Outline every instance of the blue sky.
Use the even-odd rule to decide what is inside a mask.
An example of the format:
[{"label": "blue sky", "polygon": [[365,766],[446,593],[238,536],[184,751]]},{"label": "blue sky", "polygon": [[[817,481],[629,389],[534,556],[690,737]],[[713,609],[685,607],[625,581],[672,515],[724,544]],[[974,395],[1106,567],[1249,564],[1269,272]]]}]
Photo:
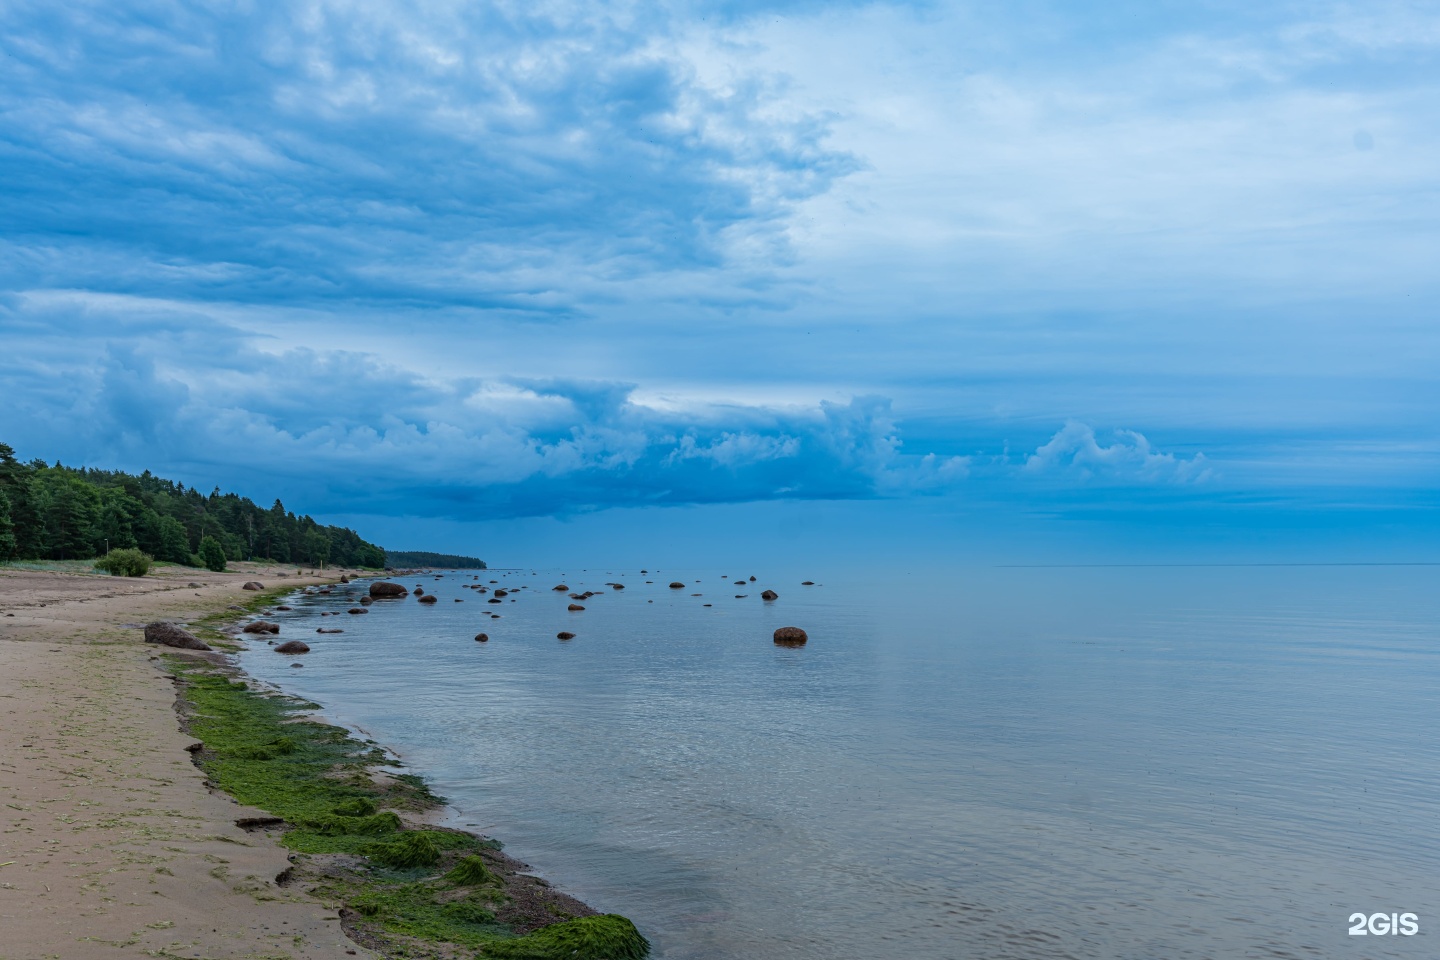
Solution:
[{"label": "blue sky", "polygon": [[3,438],[24,456],[153,471],[347,521],[392,547],[436,547],[535,564],[552,555],[638,557],[659,537],[677,558],[697,543],[810,543],[817,556],[850,541],[878,551],[1037,560],[1129,557],[1427,559],[1437,530],[1440,186],[1440,3],[569,3],[554,3],[6,4],[0,12],[0,386],[6,398]]}]

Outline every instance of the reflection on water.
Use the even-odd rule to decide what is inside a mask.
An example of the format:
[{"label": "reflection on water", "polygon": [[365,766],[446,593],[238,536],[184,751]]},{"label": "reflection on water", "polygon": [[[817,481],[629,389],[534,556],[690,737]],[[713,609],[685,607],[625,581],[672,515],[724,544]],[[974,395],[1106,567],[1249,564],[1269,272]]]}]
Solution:
[{"label": "reflection on water", "polygon": [[[509,851],[597,908],[632,916],[667,960],[805,958],[1426,957],[1440,916],[1440,748],[1433,732],[1440,713],[1439,570],[1431,568],[995,570],[825,579],[806,569],[736,586],[720,572],[565,571],[571,590],[600,592],[571,614],[555,573],[482,573],[480,582],[528,586],[495,605],[468,588],[473,573],[415,580],[442,599],[430,608],[411,600],[374,604],[369,615],[325,619],[344,635],[315,635],[319,610],[349,606],[342,595],[308,597],[280,622],[314,649],[299,672],[262,647],[245,656],[247,670],[325,705],[327,714],[395,748],[455,803],[456,820],[504,840]],[[1355,912],[1417,912],[1419,936],[1347,937],[1347,916]],[[810,632],[806,648],[772,645],[773,628],[792,623]],[[772,605],[757,598],[767,585],[782,594]]]}]

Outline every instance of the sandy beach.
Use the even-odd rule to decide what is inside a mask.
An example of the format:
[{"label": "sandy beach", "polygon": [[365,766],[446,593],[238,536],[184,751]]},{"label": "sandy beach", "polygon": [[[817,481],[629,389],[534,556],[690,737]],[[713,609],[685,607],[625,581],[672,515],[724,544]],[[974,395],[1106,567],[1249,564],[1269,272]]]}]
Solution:
[{"label": "sandy beach", "polygon": [[271,587],[333,582],[342,571],[297,574],[296,568],[246,563],[224,573],[165,566],[138,580],[91,573],[87,563],[0,566],[0,932],[0,959],[153,957],[317,960],[376,955],[346,938],[336,911],[274,881],[288,865],[287,852],[264,833],[246,833],[235,819],[260,814],[208,789],[185,748],[192,740],[178,726],[173,685],[137,626],[159,618],[186,622],[251,597],[241,586],[252,579]]}]

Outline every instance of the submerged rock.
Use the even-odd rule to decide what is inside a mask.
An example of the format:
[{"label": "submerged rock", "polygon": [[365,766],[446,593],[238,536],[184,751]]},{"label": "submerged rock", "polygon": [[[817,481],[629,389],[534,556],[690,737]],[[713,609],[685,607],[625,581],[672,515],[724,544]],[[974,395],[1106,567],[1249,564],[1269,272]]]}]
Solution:
[{"label": "submerged rock", "polygon": [[767,589],[761,593],[762,600],[771,601],[778,599],[778,595],[775,591]]},{"label": "submerged rock", "polygon": [[686,586],[683,582],[676,581],[669,583],[669,588],[674,589],[682,589]]},{"label": "submerged rock", "polygon": [[146,642],[155,643],[175,648],[203,651],[210,651],[212,648],[186,630],[169,621],[158,621],[145,625],[144,630],[144,638]]},{"label": "submerged rock", "polygon": [[368,595],[360,597],[359,603],[363,606],[368,606],[373,604],[374,599]]},{"label": "submerged rock", "polygon": [[562,631],[556,634],[558,640],[568,640],[573,639],[576,635],[573,633],[566,631]]},{"label": "submerged rock", "polygon": [[552,587],[552,590],[558,592],[567,592],[571,589],[567,585],[562,583]]},{"label": "submerged rock", "polygon": [[246,633],[278,633],[280,625],[262,620],[258,620],[247,624],[241,630]]},{"label": "submerged rock", "polygon": [[783,646],[797,646],[804,645],[808,640],[808,635],[802,628],[787,626],[776,629],[773,636],[774,643]]},{"label": "submerged rock", "polygon": [[433,604],[438,602],[438,599],[435,595],[431,594],[429,595],[425,595],[419,596],[418,601],[423,604]]},{"label": "submerged rock", "polygon": [[353,615],[368,614],[368,609],[362,606],[354,607],[348,609],[348,613]]},{"label": "submerged rock", "polygon": [[586,609],[585,607],[579,604],[575,603],[568,604],[567,610],[572,612],[577,611],[582,611]]},{"label": "submerged rock", "polygon": [[283,654],[302,654],[310,652],[310,647],[302,641],[296,640],[291,640],[280,644],[274,648],[275,652]]},{"label": "submerged rock", "polygon": [[489,639],[488,634],[482,632],[475,635],[475,641],[480,642],[488,642]]},{"label": "submerged rock", "polygon": [[340,634],[344,632],[344,630],[340,628],[325,628],[317,628],[316,632],[319,634]]}]

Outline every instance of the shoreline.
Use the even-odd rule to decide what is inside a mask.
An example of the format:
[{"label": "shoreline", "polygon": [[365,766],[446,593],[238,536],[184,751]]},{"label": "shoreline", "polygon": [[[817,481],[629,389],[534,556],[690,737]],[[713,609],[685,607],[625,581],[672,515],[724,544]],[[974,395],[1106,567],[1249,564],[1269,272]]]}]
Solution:
[{"label": "shoreline", "polygon": [[[166,783],[163,799],[133,794],[112,824],[154,816],[190,824],[191,848],[149,822],[130,832],[110,861],[72,835],[93,831],[96,822],[72,814],[43,825],[24,815],[17,790],[7,790],[0,858],[0,921],[16,932],[0,949],[0,960],[49,955],[83,958],[121,955],[223,958],[308,958],[453,955],[495,942],[446,942],[444,933],[486,931],[507,947],[528,946],[534,931],[624,934],[594,955],[637,956],[644,941],[625,918],[604,916],[531,874],[529,866],[500,852],[498,842],[455,826],[456,811],[430,794],[420,778],[384,772],[400,755],[325,720],[314,703],[294,715],[287,730],[335,730],[366,758],[361,768],[383,806],[393,791],[419,791],[421,802],[399,799],[398,838],[423,833],[485,861],[486,888],[439,891],[437,905],[451,911],[455,897],[469,897],[491,909],[472,909],[470,926],[415,927],[381,894],[421,889],[414,877],[383,887],[354,843],[319,842],[315,852],[297,852],[297,817],[280,818],[262,796],[215,780],[227,757],[187,735],[196,717],[195,677],[210,696],[220,695],[296,704],[278,683],[271,693],[245,690],[252,681],[239,664],[240,624],[305,587],[335,587],[344,573],[373,580],[375,573],[337,570],[307,574],[274,565],[240,564],[223,574],[164,566],[139,582],[87,572],[88,563],[0,565],[0,677],[6,677],[0,716],[18,696],[30,721],[6,725],[0,737],[0,771],[18,787],[55,788],[30,756],[45,724],[34,714],[56,713],[98,679],[80,666],[97,657],[111,683],[107,702],[143,703],[145,737],[96,751],[104,711],[88,718],[86,759],[114,765],[143,752],[154,767],[141,775]],[[179,620],[217,649],[213,652],[183,651],[144,642],[139,626],[157,619]],[[115,804],[99,781],[89,780],[64,796],[84,812]],[[94,876],[103,869],[105,892],[118,892],[116,876],[125,876],[124,896],[100,896],[101,902],[127,905],[88,913],[71,909],[93,892]],[[27,834],[39,843],[20,857],[11,838]],[[172,878],[185,891],[184,910],[174,909],[178,892],[163,889]],[[63,851],[83,859],[39,861],[40,853]],[[240,585],[254,578],[266,584],[264,592],[243,592]],[[43,676],[51,678],[49,695],[37,698]],[[141,800],[164,799],[163,811]],[[243,847],[247,857],[226,856]],[[461,854],[444,854],[446,866]]]},{"label": "shoreline", "polygon": [[298,586],[333,581],[339,573],[296,574],[294,567],[244,562],[222,574],[165,565],[143,578],[121,578],[90,572],[87,562],[4,565],[0,570],[0,802],[0,923],[6,932],[0,958],[204,957],[219,960],[266,957],[324,960],[377,955],[346,937],[338,913],[314,899],[278,888],[273,881],[288,865],[287,852],[272,841],[246,832],[235,820],[263,814],[210,789],[184,748],[191,742],[177,723],[174,686],[158,667],[161,648],[145,642],[137,625],[163,618],[192,623],[255,597],[241,587],[249,580]]}]

